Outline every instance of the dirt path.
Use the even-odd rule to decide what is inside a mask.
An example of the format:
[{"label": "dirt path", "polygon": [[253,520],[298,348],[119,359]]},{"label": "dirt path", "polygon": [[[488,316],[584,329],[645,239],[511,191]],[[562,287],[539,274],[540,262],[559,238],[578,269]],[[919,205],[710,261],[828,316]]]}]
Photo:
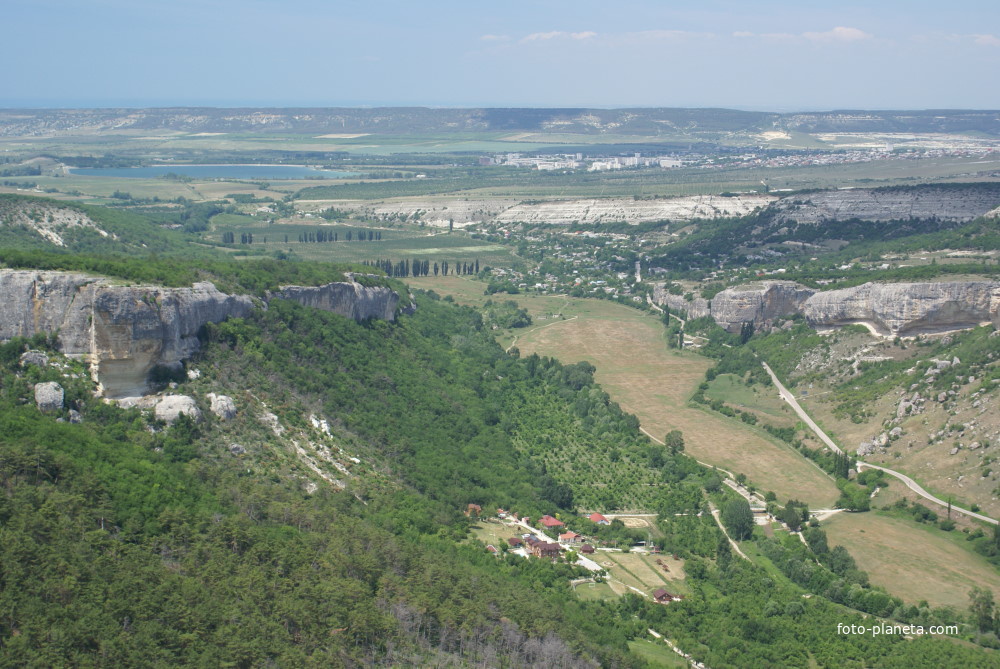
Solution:
[{"label": "dirt path", "polygon": [[730,536],[721,521],[720,517],[720,513],[716,507],[710,502],[709,504],[712,516],[720,529],[723,533],[731,545],[733,549],[739,556],[748,561],[751,559],[745,554],[743,552],[739,546]]}]

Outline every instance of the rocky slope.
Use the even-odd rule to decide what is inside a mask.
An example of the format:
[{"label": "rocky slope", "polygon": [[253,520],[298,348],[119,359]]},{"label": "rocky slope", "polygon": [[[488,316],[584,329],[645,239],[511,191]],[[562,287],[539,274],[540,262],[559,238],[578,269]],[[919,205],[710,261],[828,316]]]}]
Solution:
[{"label": "rocky slope", "polygon": [[886,336],[904,336],[960,330],[991,322],[1000,329],[1000,282],[983,281],[868,284],[845,289],[817,292],[793,282],[781,281],[767,281],[725,289],[708,302],[697,298],[693,303],[669,294],[659,285],[654,292],[654,301],[659,304],[686,311],[692,318],[710,314],[716,322],[731,332],[738,332],[743,322],[752,321],[758,328],[770,326],[773,320],[798,314],[804,315],[810,325],[819,329],[840,327],[850,324],[864,324],[875,333]]},{"label": "rocky slope", "polygon": [[[118,285],[107,279],[71,273],[24,270],[0,270],[0,339],[44,333],[58,333],[60,350],[65,354],[88,359],[93,374],[108,397],[140,395],[150,390],[150,374],[157,366],[176,367],[198,349],[197,333],[204,324],[247,315],[255,307],[253,298],[242,295],[229,295],[219,291],[210,283],[198,283],[189,288],[172,288]],[[287,286],[268,298],[280,297],[359,320],[370,318],[393,319],[399,295],[387,288],[370,288],[350,281],[312,288]]]}]

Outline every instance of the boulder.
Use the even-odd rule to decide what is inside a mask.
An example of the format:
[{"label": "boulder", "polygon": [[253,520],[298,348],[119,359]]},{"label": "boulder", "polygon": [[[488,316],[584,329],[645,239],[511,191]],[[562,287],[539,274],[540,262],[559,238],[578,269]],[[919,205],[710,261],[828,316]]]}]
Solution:
[{"label": "boulder", "polygon": [[20,363],[21,367],[33,366],[42,367],[47,367],[50,358],[43,352],[34,350],[29,350],[22,354],[20,358]]},{"label": "boulder", "polygon": [[238,443],[231,443],[228,449],[232,455],[240,455],[246,453],[246,448]]},{"label": "boulder", "polygon": [[83,418],[81,413],[73,409],[68,412],[69,422],[75,424],[79,424],[83,422]]},{"label": "boulder", "polygon": [[236,416],[237,410],[234,402],[231,397],[214,393],[210,393],[206,395],[210,402],[210,409],[213,414],[224,420],[230,420]]},{"label": "boulder", "polygon": [[154,414],[156,419],[164,421],[169,425],[175,422],[181,414],[187,415],[196,421],[201,420],[201,413],[195,401],[192,397],[184,395],[168,395],[160,399],[155,406]]},{"label": "boulder", "polygon": [[37,383],[34,387],[34,393],[36,404],[39,410],[46,412],[62,411],[64,400],[64,391],[62,387],[58,382],[50,382]]},{"label": "boulder", "polygon": [[871,454],[875,452],[876,448],[872,442],[867,441],[861,443],[857,449],[856,452],[859,457],[862,457]]},{"label": "boulder", "polygon": [[889,433],[889,440],[895,440],[901,437],[903,433],[902,428],[897,426],[891,429]]}]

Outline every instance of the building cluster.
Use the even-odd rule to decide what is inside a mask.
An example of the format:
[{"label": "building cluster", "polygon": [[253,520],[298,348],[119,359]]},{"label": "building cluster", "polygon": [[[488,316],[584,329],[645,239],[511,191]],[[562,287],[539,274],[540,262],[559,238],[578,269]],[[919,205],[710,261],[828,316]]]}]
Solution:
[{"label": "building cluster", "polygon": [[643,156],[639,153],[635,153],[631,156],[585,156],[581,153],[569,154],[552,154],[532,156],[525,156],[519,153],[510,153],[479,157],[480,166],[500,165],[524,168],[531,168],[543,171],[547,170],[578,169],[585,167],[590,171],[629,169],[648,167],[655,167],[667,169],[681,167],[683,163],[679,158],[668,156]]},{"label": "building cluster", "polygon": [[643,157],[640,153],[636,153],[632,156],[626,157],[613,157],[607,160],[596,160],[592,162],[588,168],[588,171],[596,171],[628,169],[646,167],[656,167],[668,169],[681,167],[683,164],[681,160],[676,158],[666,156],[650,157]]}]

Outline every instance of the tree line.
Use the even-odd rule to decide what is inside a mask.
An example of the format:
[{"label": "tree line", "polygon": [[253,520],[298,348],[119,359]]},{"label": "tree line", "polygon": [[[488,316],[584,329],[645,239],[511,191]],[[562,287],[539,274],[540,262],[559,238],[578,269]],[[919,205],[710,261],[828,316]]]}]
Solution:
[{"label": "tree line", "polygon": [[447,261],[440,262],[416,259],[412,260],[406,259],[394,262],[388,259],[362,260],[364,266],[377,268],[385,272],[387,276],[397,278],[428,276],[432,273],[436,276],[459,275],[474,275],[479,273],[480,269],[479,259],[472,261],[457,261],[452,264]]},{"label": "tree line", "polygon": [[[302,243],[327,243],[340,241],[339,232],[320,228],[314,231],[299,232],[297,242]],[[362,229],[358,230],[346,230],[343,239],[348,242],[355,241],[362,242],[382,241],[382,231]],[[235,244],[235,231],[224,231],[221,236],[222,244]],[[253,232],[241,232],[240,237],[240,244],[254,244]],[[289,235],[284,234],[284,243],[289,243]],[[267,243],[266,235],[262,242]]]}]

